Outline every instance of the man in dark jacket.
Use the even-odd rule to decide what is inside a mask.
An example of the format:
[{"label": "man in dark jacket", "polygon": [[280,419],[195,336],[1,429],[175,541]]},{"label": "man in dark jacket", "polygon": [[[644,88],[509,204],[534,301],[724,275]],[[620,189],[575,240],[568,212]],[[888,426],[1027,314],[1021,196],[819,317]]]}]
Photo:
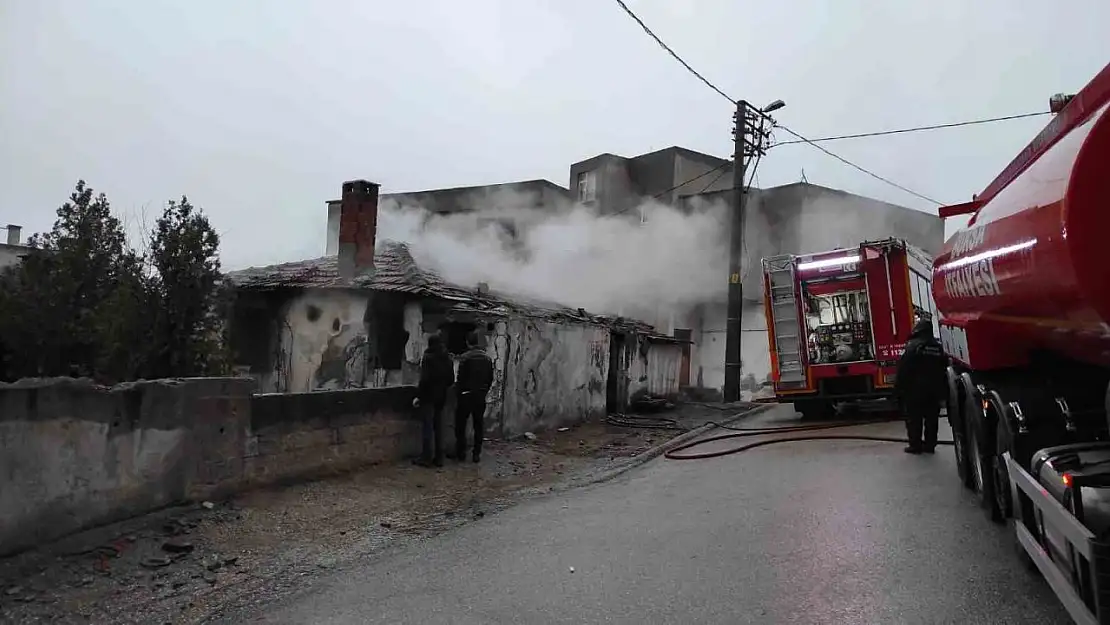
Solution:
[{"label": "man in dark jacket", "polygon": [[449,388],[454,384],[454,370],[450,355],[447,352],[439,335],[431,335],[421,363],[421,373],[416,396],[413,402],[414,407],[422,412],[422,454],[417,465],[443,467],[442,414]]},{"label": "man in dark jacket", "polygon": [[906,420],[909,445],[904,451],[911,454],[934,453],[937,440],[940,404],[946,393],[946,375],[947,359],[940,344],[934,336],[932,321],[923,318],[916,323],[899,362],[896,377],[895,392],[899,402],[899,406]]},{"label": "man in dark jacket", "polygon": [[472,459],[474,463],[479,463],[484,432],[484,414],[488,392],[493,382],[493,362],[480,345],[482,341],[477,333],[472,333],[467,336],[468,351],[459,358],[458,378],[456,387],[457,397],[455,423],[456,449],[454,458],[461,461],[465,458],[468,420],[473,419],[473,444]]}]

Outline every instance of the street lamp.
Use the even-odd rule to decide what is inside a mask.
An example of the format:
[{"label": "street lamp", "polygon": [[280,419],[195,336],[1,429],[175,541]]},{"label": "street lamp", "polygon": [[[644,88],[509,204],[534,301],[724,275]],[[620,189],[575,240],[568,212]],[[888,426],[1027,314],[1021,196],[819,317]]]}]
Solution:
[{"label": "street lamp", "polygon": [[780,99],[772,102],[761,109],[762,113],[770,113],[780,109],[784,107],[786,102]]}]

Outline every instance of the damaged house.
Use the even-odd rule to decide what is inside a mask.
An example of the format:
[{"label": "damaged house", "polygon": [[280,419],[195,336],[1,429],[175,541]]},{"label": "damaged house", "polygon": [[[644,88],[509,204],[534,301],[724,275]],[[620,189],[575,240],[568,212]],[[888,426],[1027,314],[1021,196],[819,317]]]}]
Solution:
[{"label": "damaged house", "polygon": [[339,204],[337,254],[319,258],[231,272],[226,276],[236,292],[229,332],[234,363],[240,374],[253,377],[261,393],[287,393],[416,384],[420,362],[429,335],[441,333],[451,354],[462,354],[467,333],[478,331],[495,366],[495,381],[487,401],[486,428],[491,435],[510,437],[530,430],[557,427],[625,410],[630,401],[640,395],[674,397],[679,391],[679,371],[688,366],[689,345],[655,332],[646,324],[559,307],[526,302],[491,293],[483,284],[470,288],[449,284],[432,271],[419,267],[403,243],[376,240],[378,185],[361,180],[344,183]]}]

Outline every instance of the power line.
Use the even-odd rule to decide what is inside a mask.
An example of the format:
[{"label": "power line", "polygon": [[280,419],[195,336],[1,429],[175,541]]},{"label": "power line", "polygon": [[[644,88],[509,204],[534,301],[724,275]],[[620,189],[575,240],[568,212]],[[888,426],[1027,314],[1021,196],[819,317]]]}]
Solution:
[{"label": "power line", "polygon": [[[720,172],[720,174],[703,189],[702,193],[716,182],[722,176],[728,171],[728,167],[732,166],[732,161],[730,160],[724,162],[716,167],[690,179],[684,181],[663,191],[657,193],[652,196],[653,199],[658,199],[669,194],[678,189],[684,186],[697,181],[715,173]],[[610,217],[620,215],[640,206],[642,204],[638,203],[626,207],[603,216]]]},{"label": "power line", "polygon": [[944,206],[944,203],[914,191],[906,187],[880,175],[866,169],[836,154],[785,126],[780,124],[776,124],[777,127],[781,128],[788,133],[798,138],[800,142],[806,143],[843,163],[852,167],[863,173],[916,197],[940,206]]},{"label": "power line", "polygon": [[627,6],[623,0],[615,0],[618,4],[633,20],[667,52],[686,69],[713,90],[731,102],[735,103],[735,100],[729,96],[723,91],[698,72],[684,60],[659,37]]},{"label": "power line", "polygon": [[[842,135],[811,139],[808,143],[824,142],[849,139],[873,137],[916,132],[960,127],[1041,116],[1052,114],[1048,111],[1038,112],[972,120],[960,122],[912,127],[892,130]],[[800,140],[790,140],[775,143],[771,147],[808,142]]]},{"label": "power line", "polygon": [[[735,105],[737,101],[698,72],[684,60],[644,23],[626,4],[623,0],[616,0],[617,4],[661,47],[693,75],[717,93]],[[866,169],[830,151],[783,125],[775,123],[775,126],[781,128],[804,143],[811,145],[828,155],[854,168],[863,173],[919,198],[940,205],[944,204],[927,197]],[[769,119],[771,117],[758,109],[754,109],[761,115]]]},{"label": "power line", "polygon": [[701,195],[704,194],[725,175],[728,171],[727,169],[721,168],[720,173],[703,188],[697,195]]},{"label": "power line", "polygon": [[[706,190],[726,173],[732,164],[732,160],[727,160],[720,165],[695,177],[680,183],[668,189],[658,193],[653,196],[656,200],[684,186],[697,181],[719,171],[720,173],[717,177],[707,185]],[[701,192],[704,193],[705,189]]]}]

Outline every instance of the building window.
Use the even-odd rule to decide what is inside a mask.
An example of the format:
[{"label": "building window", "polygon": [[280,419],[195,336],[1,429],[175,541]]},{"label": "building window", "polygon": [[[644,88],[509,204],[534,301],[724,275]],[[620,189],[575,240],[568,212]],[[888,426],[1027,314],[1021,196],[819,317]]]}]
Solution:
[{"label": "building window", "polygon": [[596,199],[596,180],[594,171],[587,171],[578,173],[576,184],[578,201],[584,203],[591,202]]}]

